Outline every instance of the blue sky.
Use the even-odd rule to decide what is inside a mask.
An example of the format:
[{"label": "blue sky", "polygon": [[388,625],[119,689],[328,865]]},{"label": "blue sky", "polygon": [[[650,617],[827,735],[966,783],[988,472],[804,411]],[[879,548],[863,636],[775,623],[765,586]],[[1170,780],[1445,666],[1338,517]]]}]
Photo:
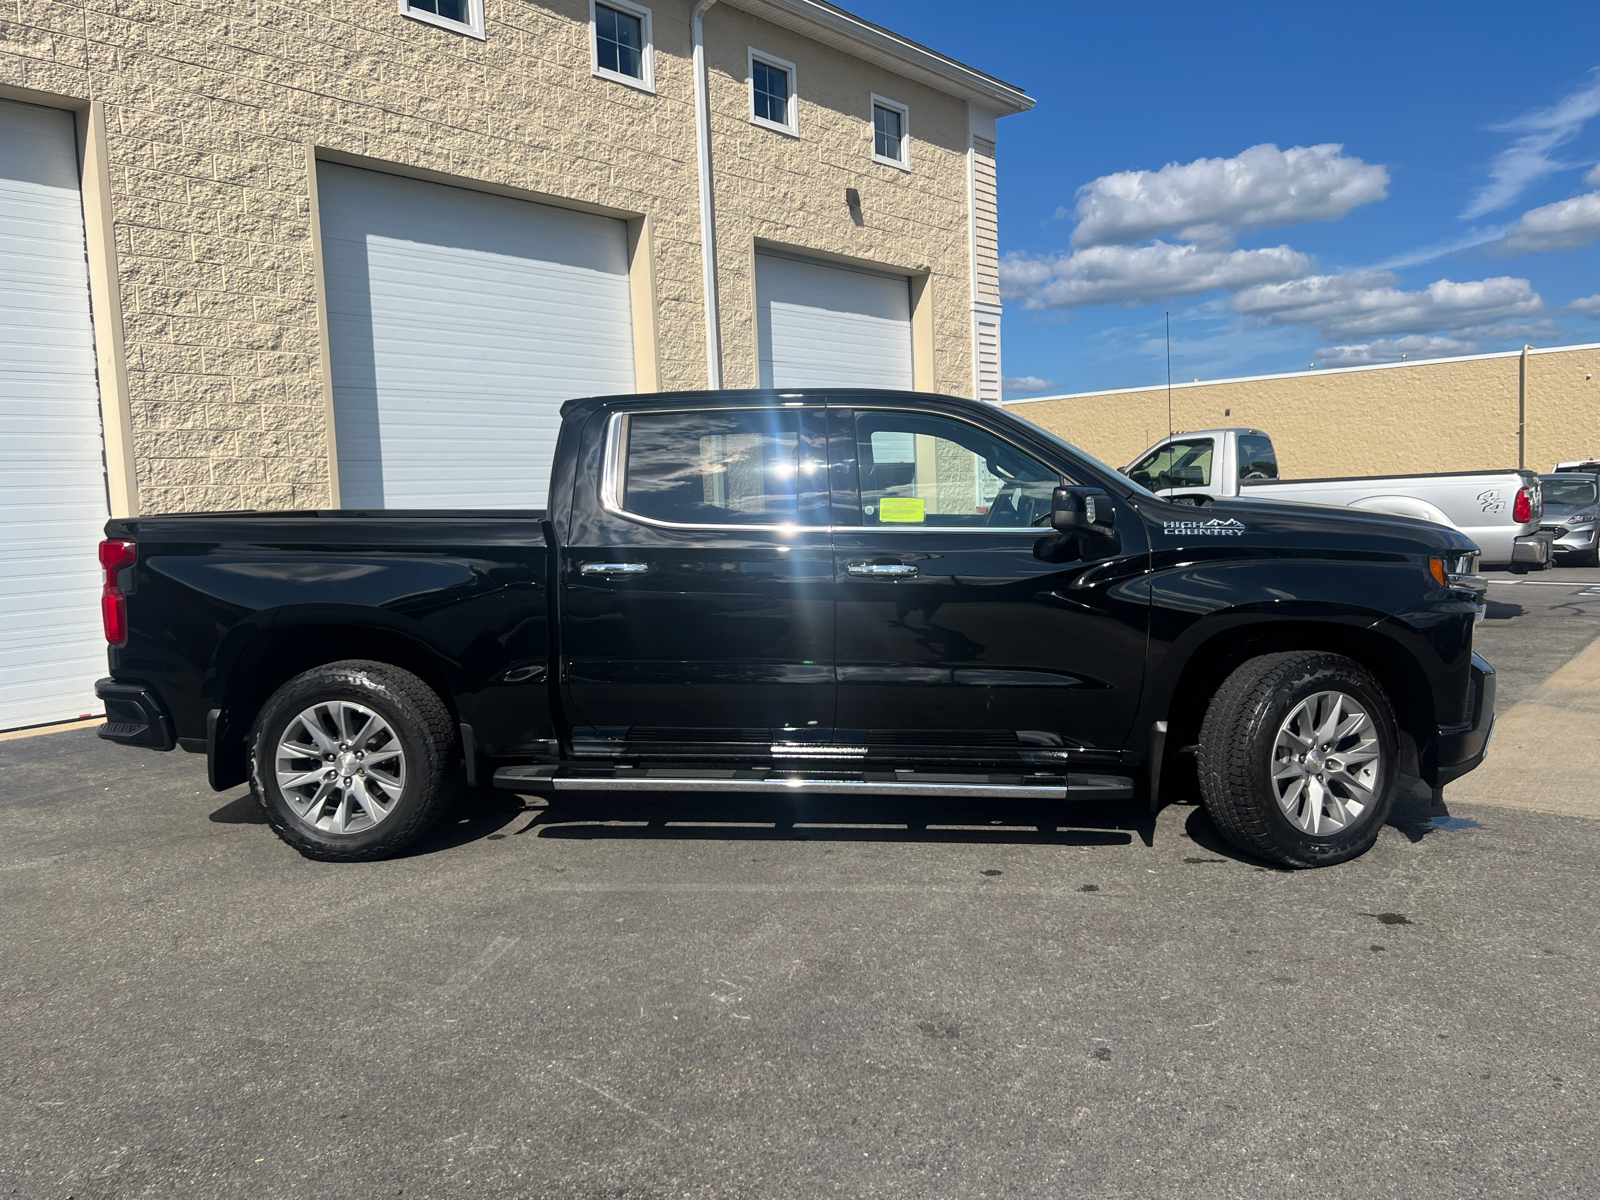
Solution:
[{"label": "blue sky", "polygon": [[1163,314],[1171,311],[1174,379],[1212,378],[1512,349],[1600,341],[1600,4],[1586,3],[1275,3],[1095,5],[1005,0],[844,0],[846,8],[1027,89],[1037,108],[1000,122],[1001,244],[1007,297],[1003,352],[1011,396],[1145,385],[1164,382]]}]

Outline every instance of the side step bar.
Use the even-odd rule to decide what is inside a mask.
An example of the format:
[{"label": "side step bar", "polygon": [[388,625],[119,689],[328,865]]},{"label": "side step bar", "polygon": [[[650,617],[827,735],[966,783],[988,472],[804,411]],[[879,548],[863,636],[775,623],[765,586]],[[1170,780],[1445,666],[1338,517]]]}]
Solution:
[{"label": "side step bar", "polygon": [[769,770],[627,768],[587,771],[547,765],[502,767],[494,773],[494,786],[527,793],[568,792],[619,792],[772,793],[950,798],[1098,801],[1131,799],[1134,795],[1133,779],[1114,775],[1072,773],[1061,775],[967,774],[906,771],[807,775]]}]

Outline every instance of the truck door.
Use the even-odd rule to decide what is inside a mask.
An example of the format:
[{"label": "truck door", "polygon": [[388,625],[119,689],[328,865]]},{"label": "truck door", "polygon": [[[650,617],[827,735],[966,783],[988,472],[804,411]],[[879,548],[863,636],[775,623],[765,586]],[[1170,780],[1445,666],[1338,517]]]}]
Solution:
[{"label": "truck door", "polygon": [[565,688],[579,751],[621,741],[647,753],[651,744],[766,751],[782,730],[823,730],[833,725],[835,703],[833,570],[828,525],[825,412],[821,406],[768,407],[685,407],[616,413],[605,419],[598,494],[588,472],[579,472],[571,536],[563,553],[561,598]]},{"label": "truck door", "polygon": [[1128,477],[1161,496],[1180,501],[1189,496],[1215,497],[1232,493],[1223,490],[1229,481],[1222,477],[1225,465],[1222,456],[1216,453],[1215,439],[1207,436],[1187,439],[1179,438],[1162,443],[1126,470]]},{"label": "truck door", "polygon": [[1052,491],[1061,480],[1057,471],[992,430],[939,411],[830,409],[830,444],[837,487],[834,501],[840,739],[922,748],[930,753],[964,747],[998,749],[1050,746],[1123,749],[1139,698],[1145,658],[1149,603],[1143,595],[1124,595],[1118,584],[1145,572],[1150,548],[1143,522],[1130,506],[1117,502],[1117,546],[1103,546],[1086,562],[1048,528]]}]

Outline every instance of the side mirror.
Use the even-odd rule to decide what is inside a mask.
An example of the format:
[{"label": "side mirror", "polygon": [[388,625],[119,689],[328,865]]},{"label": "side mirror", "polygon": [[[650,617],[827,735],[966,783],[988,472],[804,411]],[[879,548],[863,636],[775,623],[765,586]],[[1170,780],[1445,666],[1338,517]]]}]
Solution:
[{"label": "side mirror", "polygon": [[1059,533],[1077,535],[1107,535],[1113,530],[1115,523],[1115,511],[1109,494],[1098,488],[1060,486],[1054,489],[1051,516],[1051,527]]}]

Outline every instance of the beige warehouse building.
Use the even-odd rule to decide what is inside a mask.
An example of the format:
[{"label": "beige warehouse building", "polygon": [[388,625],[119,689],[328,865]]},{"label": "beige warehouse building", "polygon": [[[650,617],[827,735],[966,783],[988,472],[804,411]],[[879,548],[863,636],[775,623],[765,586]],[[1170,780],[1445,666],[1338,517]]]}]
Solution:
[{"label": "beige warehouse building", "polygon": [[[1547,473],[1557,462],[1600,456],[1600,343],[1435,360],[1176,384],[1170,389],[1172,430],[1241,426],[1262,429],[1273,437],[1283,475],[1292,478],[1464,471],[1519,466]],[[1126,465],[1168,432],[1168,388],[1160,386],[1007,401],[1008,409],[1118,466]]]},{"label": "beige warehouse building", "polygon": [[355,0],[310,8],[281,2],[69,1],[20,9],[0,58],[0,730],[79,715],[102,665],[92,548],[106,515],[235,508],[540,506],[560,404],[572,395],[712,387],[872,384],[999,399],[996,119],[1032,106],[1022,90],[816,0]]}]

